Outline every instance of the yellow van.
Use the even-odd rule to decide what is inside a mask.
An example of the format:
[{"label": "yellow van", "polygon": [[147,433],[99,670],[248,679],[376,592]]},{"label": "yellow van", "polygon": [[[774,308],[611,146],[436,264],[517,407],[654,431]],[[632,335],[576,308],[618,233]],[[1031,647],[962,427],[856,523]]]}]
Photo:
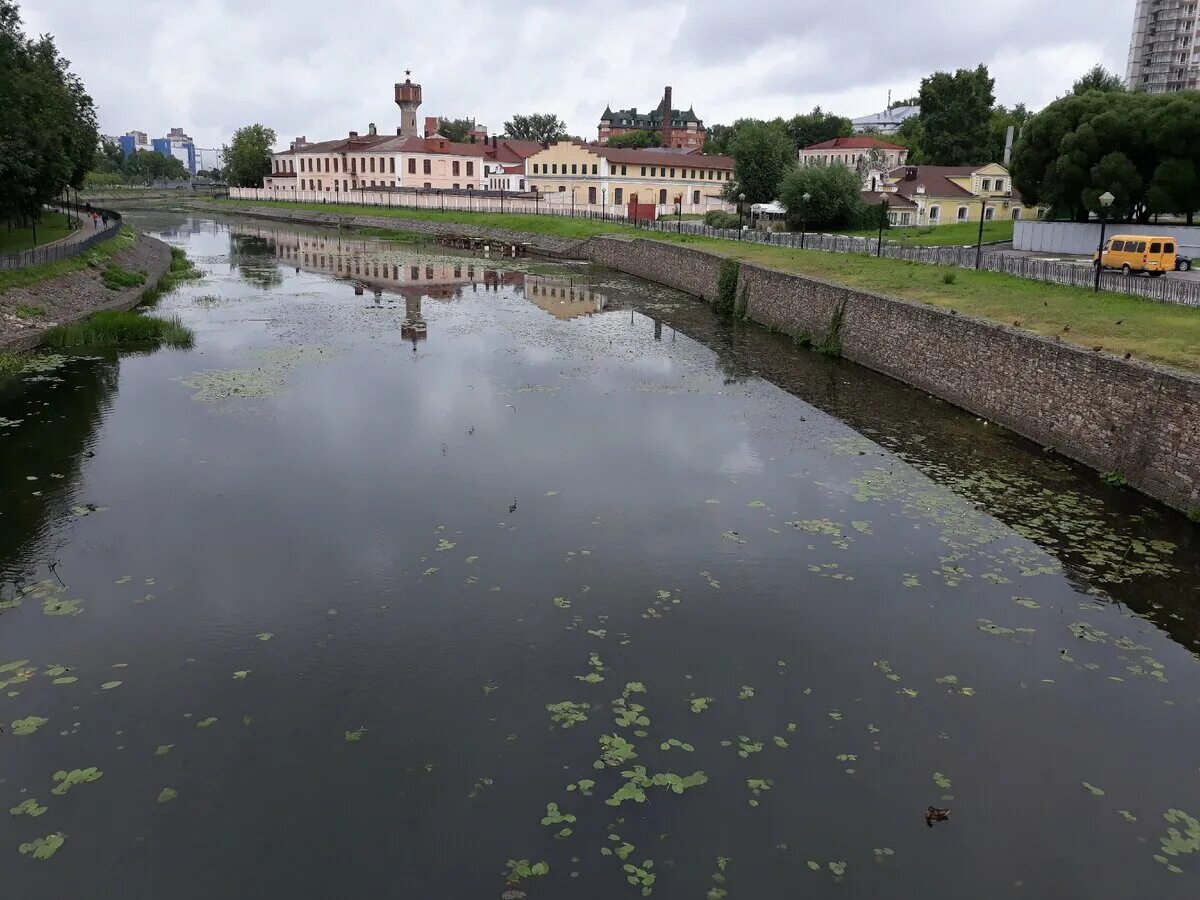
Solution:
[{"label": "yellow van", "polygon": [[[1102,269],[1119,269],[1125,276],[1145,272],[1154,278],[1176,268],[1177,241],[1174,237],[1159,235],[1131,235],[1117,234],[1104,244]],[[1093,253],[1093,265],[1100,265],[1097,253]]]}]

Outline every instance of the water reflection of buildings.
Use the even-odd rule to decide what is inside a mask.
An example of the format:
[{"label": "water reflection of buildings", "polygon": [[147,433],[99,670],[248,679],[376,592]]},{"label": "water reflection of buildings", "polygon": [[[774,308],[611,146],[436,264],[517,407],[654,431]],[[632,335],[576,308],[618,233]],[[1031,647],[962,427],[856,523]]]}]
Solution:
[{"label": "water reflection of buildings", "polygon": [[527,299],[559,320],[569,320],[582,315],[591,315],[603,311],[609,304],[609,296],[594,289],[590,284],[572,279],[526,274],[524,278],[524,288]]}]

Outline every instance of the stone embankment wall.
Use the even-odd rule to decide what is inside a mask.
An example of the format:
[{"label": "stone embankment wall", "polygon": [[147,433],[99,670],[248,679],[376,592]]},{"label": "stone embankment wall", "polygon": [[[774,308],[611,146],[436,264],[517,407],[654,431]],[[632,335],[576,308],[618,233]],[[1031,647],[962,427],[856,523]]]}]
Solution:
[{"label": "stone embankment wall", "polygon": [[393,216],[350,215],[306,210],[299,210],[249,205],[244,206],[207,204],[201,207],[206,213],[235,215],[288,223],[351,228],[380,228],[435,236],[448,234],[495,239],[499,243],[527,243],[541,254],[566,258],[583,258],[579,250],[584,242],[574,239],[467,224]]},{"label": "stone embankment wall", "polygon": [[[155,286],[171,265],[170,247],[161,241],[139,233],[132,245],[116,253],[111,259],[126,270],[146,272],[146,282],[140,286],[111,290],[102,283],[99,270],[91,267],[22,287],[14,287],[0,293],[0,350],[14,352],[30,349],[38,345],[44,333],[55,326],[72,323],[100,310],[125,310],[137,305],[145,291]],[[31,315],[30,310],[41,311]]]},{"label": "stone embankment wall", "polygon": [[[1086,349],[988,321],[955,314],[947,310],[742,263],[737,292],[745,297],[748,319],[793,334],[807,334],[815,343],[838,342],[844,357],[926,391],[1103,472],[1119,471],[1141,491],[1181,510],[1200,506],[1200,378]],[[722,256],[648,239],[593,238],[584,247],[592,261],[709,299],[715,295]]]}]

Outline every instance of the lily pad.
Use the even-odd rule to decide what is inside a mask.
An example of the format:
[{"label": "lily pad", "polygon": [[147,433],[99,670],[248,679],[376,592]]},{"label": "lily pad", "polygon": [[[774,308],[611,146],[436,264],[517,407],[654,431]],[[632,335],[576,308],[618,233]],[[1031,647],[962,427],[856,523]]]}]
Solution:
[{"label": "lily pad", "polygon": [[13,721],[10,726],[12,734],[18,736],[24,736],[32,734],[49,721],[48,718],[37,716],[30,716]]},{"label": "lily pad", "polygon": [[105,682],[100,686],[102,690],[110,690],[120,686],[124,683],[119,680],[114,680]]},{"label": "lily pad", "polygon": [[46,860],[52,857],[62,846],[65,841],[66,835],[61,832],[55,832],[42,838],[38,838],[31,842],[20,844],[18,848],[21,854],[30,856],[34,859]]},{"label": "lily pad", "polygon": [[157,803],[167,803],[177,798],[178,794],[176,790],[169,787],[165,787],[160,792],[157,798]]},{"label": "lily pad", "polygon": [[83,769],[75,769],[70,771],[60,770],[54,773],[53,779],[57,784],[51,789],[51,793],[60,796],[66,794],[74,785],[95,781],[102,777],[103,773],[95,767],[90,767]]},{"label": "lily pad", "polygon": [[43,814],[47,811],[47,807],[39,805],[36,799],[30,798],[23,801],[16,807],[10,808],[9,813],[14,816],[27,815],[33,817],[37,817]]}]

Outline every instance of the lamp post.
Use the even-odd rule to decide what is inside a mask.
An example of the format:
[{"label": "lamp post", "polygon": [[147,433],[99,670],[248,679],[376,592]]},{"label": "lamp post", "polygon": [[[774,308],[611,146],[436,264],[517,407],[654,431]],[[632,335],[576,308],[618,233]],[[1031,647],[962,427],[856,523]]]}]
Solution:
[{"label": "lamp post", "polygon": [[468,210],[469,212],[473,211],[473,204],[472,200],[473,196],[473,184],[468,184],[467,188],[468,192]]},{"label": "lamp post", "polygon": [[739,240],[742,240],[744,227],[744,202],[746,198],[744,193],[739,193],[738,197],[739,225]]},{"label": "lamp post", "polygon": [[981,203],[980,220],[975,258],[975,269],[979,271],[981,263],[981,252],[987,207],[987,197],[981,199]]},{"label": "lamp post", "polygon": [[809,204],[812,198],[810,192],[806,192],[802,195],[803,207],[801,244],[800,245],[801,249],[804,249],[805,245],[807,226],[807,221],[809,213]]},{"label": "lamp post", "polygon": [[677,194],[676,198],[677,214],[677,233],[681,233],[682,215],[682,194]]},{"label": "lamp post", "polygon": [[1107,191],[1098,198],[1101,208],[1101,230],[1095,266],[1095,273],[1094,292],[1098,293],[1100,285],[1100,278],[1103,267],[1103,260],[1106,224],[1109,210],[1115,200],[1115,196]]},{"label": "lamp post", "polygon": [[881,212],[879,222],[879,228],[877,244],[877,258],[881,257],[882,249],[882,239],[883,229],[887,218],[889,205],[887,196],[885,193],[881,199]]},{"label": "lamp post", "polygon": [[571,214],[573,218],[575,214],[575,194],[576,188],[573,186],[571,189]]}]

